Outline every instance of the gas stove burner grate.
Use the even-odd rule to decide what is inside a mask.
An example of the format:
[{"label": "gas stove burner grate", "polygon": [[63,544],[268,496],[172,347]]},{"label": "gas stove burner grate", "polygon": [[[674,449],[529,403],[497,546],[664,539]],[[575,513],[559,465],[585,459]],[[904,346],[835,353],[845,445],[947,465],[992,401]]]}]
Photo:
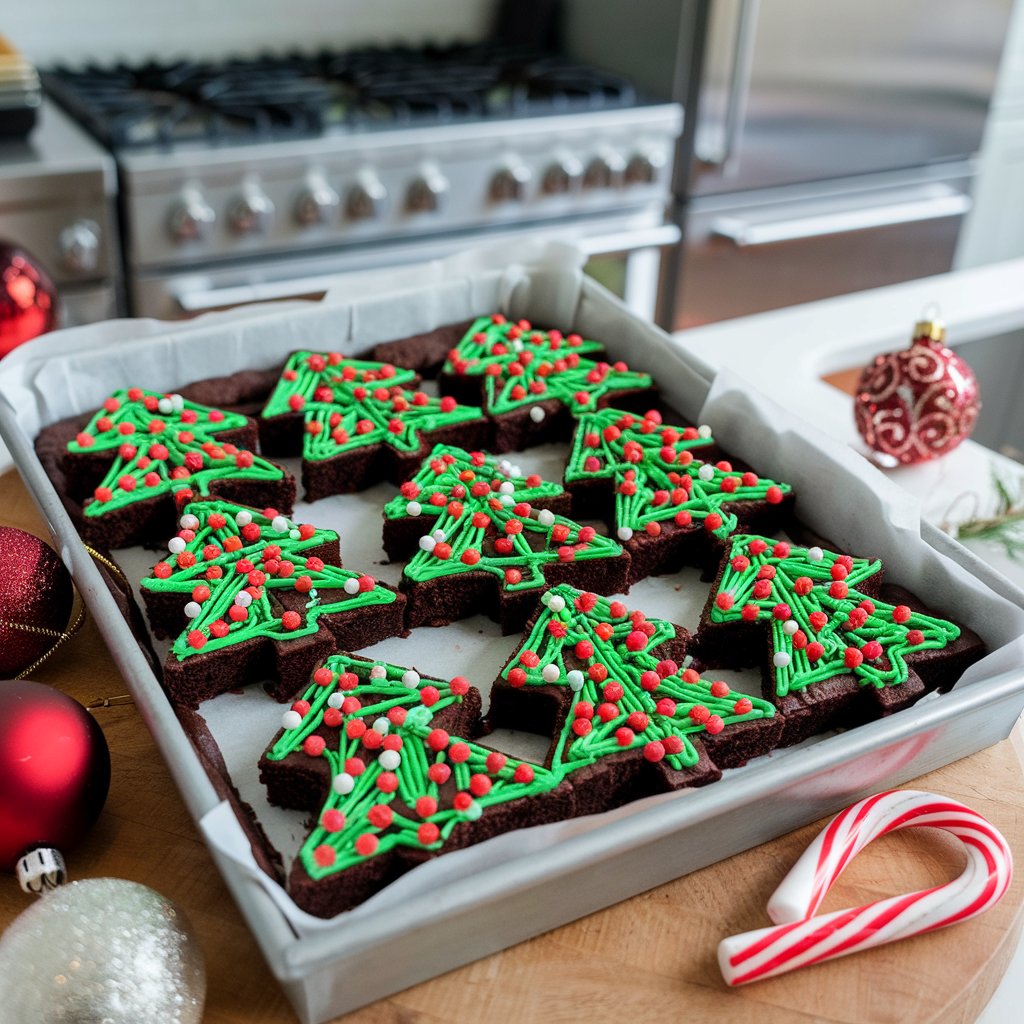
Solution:
[{"label": "gas stove burner grate", "polygon": [[45,89],[100,139],[115,150],[193,142],[213,144],[313,137],[332,131],[529,116],[633,106],[639,102],[633,86],[623,77],[570,61],[565,57],[514,47],[483,44],[472,46],[408,48],[367,48],[341,53],[293,54],[208,63],[190,62],[71,69],[60,67],[43,75]]}]

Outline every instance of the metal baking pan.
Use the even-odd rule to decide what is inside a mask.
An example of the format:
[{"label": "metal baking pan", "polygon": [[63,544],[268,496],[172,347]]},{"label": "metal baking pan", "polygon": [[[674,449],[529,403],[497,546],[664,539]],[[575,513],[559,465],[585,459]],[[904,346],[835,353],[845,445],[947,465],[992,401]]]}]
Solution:
[{"label": "metal baking pan", "polygon": [[[871,792],[901,783],[1005,738],[1024,707],[1024,595],[950,539],[916,518],[913,505],[877,472],[725,374],[713,382],[707,368],[659,330],[637,319],[575,267],[550,254],[538,266],[488,267],[478,258],[405,274],[400,291],[373,274],[347,294],[331,293],[323,302],[216,315],[189,323],[121,322],[61,332],[24,347],[0,364],[0,430],[37,503],[237,903],[302,1022],[323,1021],[743,850],[823,816]],[[90,411],[112,388],[129,382],[166,389],[245,366],[270,366],[309,341],[354,352],[378,341],[410,335],[496,309],[600,337],[637,368],[653,370],[667,398],[691,421],[710,421],[723,445],[773,477],[795,483],[801,518],[851,551],[878,555],[890,565],[891,577],[981,633],[993,651],[951,691],[885,719],[752,763],[704,789],[656,799],[585,821],[587,828],[551,844],[541,857],[483,866],[438,889],[406,891],[401,913],[342,918],[311,932],[297,925],[268,878],[247,862],[248,842],[228,805],[222,802],[34,455],[32,440],[41,426],[72,413]]]}]

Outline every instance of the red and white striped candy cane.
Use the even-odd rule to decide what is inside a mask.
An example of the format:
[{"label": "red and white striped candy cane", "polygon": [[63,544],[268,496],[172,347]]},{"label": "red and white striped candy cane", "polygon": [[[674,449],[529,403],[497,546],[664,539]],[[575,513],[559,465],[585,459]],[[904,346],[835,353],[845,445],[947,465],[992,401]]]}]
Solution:
[{"label": "red and white striped candy cane", "polygon": [[[926,792],[897,789],[866,798],[839,814],[804,852],[768,902],[768,914],[776,925],[724,938],[718,948],[718,960],[725,981],[733,987],[967,920],[989,909],[1005,894],[1012,877],[1012,854],[1004,838],[984,817],[957,801]],[[959,837],[965,848],[968,863],[960,877],[947,884],[814,917],[832,883],[861,849],[874,839],[889,832],[908,827],[936,827]]]}]

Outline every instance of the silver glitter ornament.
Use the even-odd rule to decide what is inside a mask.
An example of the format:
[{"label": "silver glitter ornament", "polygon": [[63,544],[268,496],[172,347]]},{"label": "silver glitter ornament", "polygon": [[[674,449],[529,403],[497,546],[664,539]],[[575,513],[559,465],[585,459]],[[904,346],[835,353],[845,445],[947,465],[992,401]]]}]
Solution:
[{"label": "silver glitter ornament", "polygon": [[181,910],[160,894],[141,884],[113,878],[78,880],[48,893],[19,916],[0,937],[0,1024],[76,1024],[82,1022],[109,1024],[199,1024],[202,1018],[206,983],[204,966],[197,940]]}]

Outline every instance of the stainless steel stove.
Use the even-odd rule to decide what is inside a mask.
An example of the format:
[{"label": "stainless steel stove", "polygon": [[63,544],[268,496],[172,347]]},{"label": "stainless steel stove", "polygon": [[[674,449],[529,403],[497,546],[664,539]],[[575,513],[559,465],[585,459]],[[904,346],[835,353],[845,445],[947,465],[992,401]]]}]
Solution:
[{"label": "stainless steel stove", "polygon": [[653,314],[661,248],[678,239],[678,230],[666,220],[674,147],[683,121],[680,107],[640,97],[627,79],[550,54],[487,44],[447,48],[381,49],[248,60],[51,71],[43,76],[46,90],[113,152],[119,169],[127,290],[131,313],[173,318],[247,301],[320,294],[336,274],[433,258],[476,244],[507,243],[535,234],[575,242],[592,256],[592,268],[646,316]]}]

